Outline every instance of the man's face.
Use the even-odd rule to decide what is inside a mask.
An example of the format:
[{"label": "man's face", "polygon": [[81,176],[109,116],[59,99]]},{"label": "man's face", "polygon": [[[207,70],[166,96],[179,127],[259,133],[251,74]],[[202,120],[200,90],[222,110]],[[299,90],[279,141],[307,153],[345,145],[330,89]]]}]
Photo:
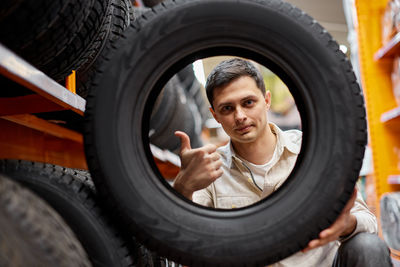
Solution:
[{"label": "man's face", "polygon": [[214,117],[222,126],[225,131],[231,138],[233,142],[246,143],[251,143],[257,140],[265,134],[266,134],[267,118],[267,110],[269,109],[271,97],[269,91],[267,91],[265,97],[257,86],[255,81],[251,77],[243,76],[223,87],[219,88],[214,91],[214,96],[213,105],[214,109],[210,109]]}]

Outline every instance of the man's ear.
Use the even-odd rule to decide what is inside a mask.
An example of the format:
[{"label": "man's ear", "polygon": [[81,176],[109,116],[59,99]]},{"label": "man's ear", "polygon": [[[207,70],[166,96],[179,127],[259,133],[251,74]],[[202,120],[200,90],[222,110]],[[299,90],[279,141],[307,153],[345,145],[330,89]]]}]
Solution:
[{"label": "man's ear", "polygon": [[219,123],[220,123],[218,119],[217,118],[216,114],[213,108],[211,107],[209,107],[209,109],[215,120]]},{"label": "man's ear", "polygon": [[267,106],[268,111],[269,110],[271,105],[271,93],[268,89],[265,94],[265,102]]}]

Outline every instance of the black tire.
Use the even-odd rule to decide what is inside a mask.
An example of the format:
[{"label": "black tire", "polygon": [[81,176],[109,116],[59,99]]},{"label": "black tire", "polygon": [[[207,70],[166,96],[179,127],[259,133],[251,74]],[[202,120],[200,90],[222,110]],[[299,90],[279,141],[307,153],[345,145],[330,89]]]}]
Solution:
[{"label": "black tire", "polygon": [[[201,1],[179,0],[164,2],[137,20],[122,38],[110,48],[113,52],[107,57],[95,80],[93,89],[87,99],[85,144],[87,158],[95,184],[102,195],[111,197],[112,201],[133,225],[137,236],[161,255],[180,263],[191,266],[202,265],[235,266],[266,265],[280,260],[304,248],[308,242],[333,223],[352,194],[362,162],[367,137],[364,102],[350,63],[331,36],[313,19],[288,3],[277,0],[213,0]],[[197,59],[217,55],[234,55],[251,59],[263,64],[277,74],[289,87],[301,114],[303,131],[302,148],[293,172],[282,187],[271,196],[249,207],[233,210],[213,210],[194,205],[168,187],[157,172],[148,147],[148,132],[151,107],[163,85],[175,73]]]},{"label": "black tire", "polygon": [[94,2],[94,0],[70,0],[50,1],[42,0],[38,1],[34,0],[27,0],[25,1],[20,1],[18,6],[16,6],[0,21],[0,30],[1,42],[38,68],[46,72],[45,66],[51,62],[54,58],[65,50],[75,39],[76,35],[84,26]]},{"label": "black tire", "polygon": [[83,249],[72,232],[59,215],[43,201],[38,197],[26,189],[23,188],[15,182],[8,179],[5,175],[0,175],[0,266],[6,267],[27,266],[62,266],[66,267],[85,266],[91,266]]},{"label": "black tire", "polygon": [[189,65],[185,67],[177,73],[177,75],[182,84],[183,87],[188,89],[192,87],[193,83],[197,80],[194,73],[192,64]]},{"label": "black tire", "polygon": [[139,7],[131,6],[130,13],[133,14],[132,18],[134,19],[130,21],[133,22],[133,21],[141,16],[148,11],[152,9],[145,7]]},{"label": "black tire", "polygon": [[97,196],[92,182],[88,172],[60,167],[55,165],[13,160],[0,160],[0,171],[15,180],[21,183],[41,197],[59,213],[72,229],[86,251],[93,266],[130,266],[139,261],[139,257],[146,257],[146,253],[151,254],[145,249],[139,250],[139,245],[131,235],[125,231],[123,225],[117,226],[117,220],[116,216],[104,213],[101,208],[101,201]]},{"label": "black tire", "polygon": [[203,145],[201,138],[201,115],[200,115],[196,105],[182,87],[177,77],[173,77],[166,85],[157,98],[150,121],[150,142],[160,148],[168,150],[177,154],[179,153],[180,145],[180,140],[174,136],[174,132],[178,130],[186,132],[190,138],[192,148],[196,148]]},{"label": "black tire", "polygon": [[152,7],[164,1],[162,0],[142,0],[143,4],[147,7]]},{"label": "black tire", "polygon": [[18,7],[23,0],[3,0],[0,4],[0,22],[4,19]]},{"label": "black tire", "polygon": [[111,4],[112,0],[95,0],[90,10],[90,12],[82,27],[76,33],[73,40],[71,42],[65,49],[45,65],[41,67],[44,72],[55,80],[61,82],[70,74],[72,70],[77,70],[83,66],[90,64],[102,47],[110,29],[111,16],[113,8]]},{"label": "black tire", "polygon": [[97,60],[101,57],[102,52],[109,42],[114,41],[120,38],[123,32],[134,18],[130,16],[131,4],[129,0],[111,0],[112,4],[108,10],[107,21],[102,27],[99,32],[98,38],[95,41],[94,46],[90,48],[92,52],[80,59],[82,59],[79,63],[77,68],[77,93],[82,97],[86,98],[88,94],[95,70],[98,66]]},{"label": "black tire", "polygon": [[192,65],[189,65],[177,73],[177,75],[183,87],[187,92],[189,96],[193,99],[200,113],[202,120],[202,126],[204,126],[205,122],[209,117],[210,114],[209,109],[209,104],[205,99],[205,95],[203,95],[202,91],[205,91],[203,86],[200,83],[195,76]]}]

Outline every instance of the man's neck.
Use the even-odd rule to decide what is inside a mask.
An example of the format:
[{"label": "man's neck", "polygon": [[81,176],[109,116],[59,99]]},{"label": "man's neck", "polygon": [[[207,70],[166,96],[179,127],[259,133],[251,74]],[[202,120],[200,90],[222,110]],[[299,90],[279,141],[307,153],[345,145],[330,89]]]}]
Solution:
[{"label": "man's neck", "polygon": [[240,157],[252,163],[257,165],[261,165],[266,163],[270,161],[273,155],[276,146],[277,140],[276,135],[272,132],[269,124],[268,124],[265,131],[265,134],[258,139],[254,142],[248,143],[244,143],[236,142],[232,139],[232,144],[236,154]]}]

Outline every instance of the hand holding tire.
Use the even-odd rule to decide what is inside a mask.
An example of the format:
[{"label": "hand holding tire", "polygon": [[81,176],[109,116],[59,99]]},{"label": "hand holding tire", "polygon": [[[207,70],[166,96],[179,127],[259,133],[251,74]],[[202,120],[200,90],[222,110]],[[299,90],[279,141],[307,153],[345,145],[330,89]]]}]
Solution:
[{"label": "hand holding tire", "polygon": [[219,155],[216,151],[216,146],[211,144],[206,145],[200,148],[192,149],[190,143],[190,138],[185,132],[178,131],[174,134],[181,139],[180,157],[181,159],[181,169],[176,178],[174,184],[174,188],[185,197],[192,200],[192,195],[194,192],[205,188],[221,176],[223,172],[221,168],[222,162]]},{"label": "hand holding tire", "polygon": [[303,251],[304,252],[324,245],[328,243],[339,239],[340,237],[344,237],[350,235],[355,229],[357,225],[357,220],[355,216],[350,213],[351,209],[354,205],[357,197],[357,189],[354,189],[353,194],[351,198],[347,203],[342,212],[335,222],[328,228],[324,230],[319,234],[319,238],[310,241],[308,245]]}]

